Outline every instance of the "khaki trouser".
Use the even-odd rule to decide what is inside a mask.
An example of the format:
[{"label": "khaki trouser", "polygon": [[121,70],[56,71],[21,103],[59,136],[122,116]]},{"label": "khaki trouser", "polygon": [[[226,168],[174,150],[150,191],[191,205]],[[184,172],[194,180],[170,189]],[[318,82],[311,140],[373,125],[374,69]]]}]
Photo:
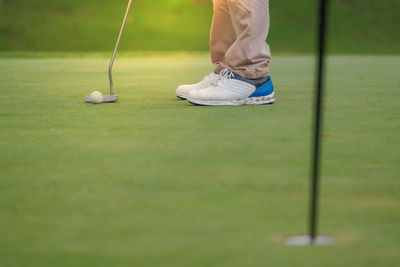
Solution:
[{"label": "khaki trouser", "polygon": [[264,77],[269,74],[269,67],[271,56],[269,47],[265,40],[266,40],[269,30],[269,0],[213,0],[214,6],[214,13],[212,27],[210,37],[210,43],[212,63],[216,65],[215,72],[219,73],[222,69],[226,68],[245,78],[254,79]]}]

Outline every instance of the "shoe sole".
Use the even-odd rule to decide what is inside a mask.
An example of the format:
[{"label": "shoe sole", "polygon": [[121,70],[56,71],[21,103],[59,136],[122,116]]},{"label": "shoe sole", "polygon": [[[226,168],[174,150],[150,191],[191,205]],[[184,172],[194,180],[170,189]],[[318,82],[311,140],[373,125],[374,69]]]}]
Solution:
[{"label": "shoe sole", "polygon": [[178,95],[177,93],[176,97],[182,100],[187,100],[187,97],[182,95]]},{"label": "shoe sole", "polygon": [[250,97],[243,99],[236,100],[230,101],[207,101],[191,99],[187,99],[188,102],[194,105],[199,106],[231,106],[252,105],[265,105],[274,104],[276,100],[275,97],[275,93],[271,94],[267,96],[255,97]]}]

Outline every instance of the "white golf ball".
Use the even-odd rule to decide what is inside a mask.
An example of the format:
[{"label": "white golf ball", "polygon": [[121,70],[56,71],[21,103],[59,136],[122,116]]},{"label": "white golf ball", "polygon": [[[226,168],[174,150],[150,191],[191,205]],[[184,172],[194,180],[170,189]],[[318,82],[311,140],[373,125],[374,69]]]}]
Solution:
[{"label": "white golf ball", "polygon": [[98,91],[95,91],[90,94],[90,99],[91,103],[96,104],[98,104],[102,102],[103,101],[103,97],[102,93]]}]

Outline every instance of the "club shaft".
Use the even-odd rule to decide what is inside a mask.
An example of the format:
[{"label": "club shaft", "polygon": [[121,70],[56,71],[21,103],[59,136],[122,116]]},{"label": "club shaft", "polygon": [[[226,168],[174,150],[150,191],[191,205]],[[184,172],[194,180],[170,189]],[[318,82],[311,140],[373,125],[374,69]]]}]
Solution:
[{"label": "club shaft", "polygon": [[320,165],[321,139],[321,131],[323,111],[322,103],[323,101],[325,64],[326,42],[327,21],[328,7],[328,0],[320,0],[319,13],[318,42],[317,81],[315,100],[315,113],[314,138],[313,151],[312,174],[311,206],[310,215],[310,233],[311,243],[314,244],[317,237],[318,225],[318,208]]},{"label": "club shaft", "polygon": [[112,74],[112,70],[115,59],[118,49],[121,37],[124,29],[129,12],[131,6],[132,0],[129,0],[127,8],[125,14],[120,31],[118,37],[114,51],[109,65],[109,71],[108,69],[109,74],[110,90],[110,95],[114,95],[114,88]]}]

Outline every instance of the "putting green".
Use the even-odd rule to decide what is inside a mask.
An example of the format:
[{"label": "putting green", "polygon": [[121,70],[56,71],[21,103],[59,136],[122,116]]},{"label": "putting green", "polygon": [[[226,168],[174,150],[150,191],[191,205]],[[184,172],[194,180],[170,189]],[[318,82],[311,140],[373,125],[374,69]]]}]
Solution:
[{"label": "putting green", "polygon": [[107,70],[108,58],[101,56],[26,57],[5,55],[0,60],[0,266],[297,266],[397,266],[399,260],[398,247],[400,223],[399,141],[400,93],[400,56],[334,56],[329,58],[324,132],[320,232],[336,236],[340,244],[330,247],[288,247],[278,242],[283,235],[305,233],[307,215],[314,63],[314,58],[309,56],[275,56],[272,67],[272,76],[276,86],[277,103],[271,106],[241,107],[194,107],[175,98],[174,91],[177,84],[195,82],[212,70],[206,54],[169,53],[118,57],[115,67],[115,84],[120,100],[117,104],[92,105],[83,103],[83,97],[95,89],[107,92]]}]

